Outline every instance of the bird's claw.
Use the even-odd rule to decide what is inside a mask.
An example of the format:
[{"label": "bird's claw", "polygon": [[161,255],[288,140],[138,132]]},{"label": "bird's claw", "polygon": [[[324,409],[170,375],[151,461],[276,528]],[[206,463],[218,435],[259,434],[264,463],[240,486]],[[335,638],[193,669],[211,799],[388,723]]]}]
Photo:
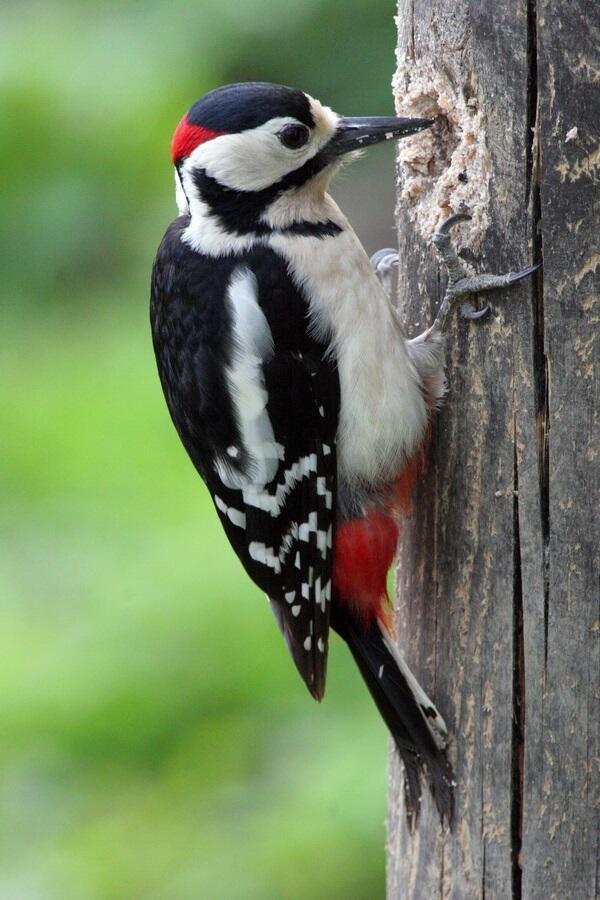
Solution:
[{"label": "bird's claw", "polygon": [[392,284],[392,275],[393,269],[398,267],[398,252],[392,248],[384,248],[377,251],[371,256],[370,261],[379,280],[388,294],[391,294]]},{"label": "bird's claw", "polygon": [[507,274],[507,286],[515,284],[523,280],[536,271],[540,269],[542,264],[540,263],[528,267],[516,273],[511,272]]},{"label": "bird's claw", "polygon": [[[440,257],[448,272],[448,285],[433,326],[434,330],[443,332],[450,312],[457,302],[461,299],[481,292],[511,287],[529,276],[539,268],[541,264],[530,266],[517,273],[511,272],[501,275],[482,274],[470,275],[466,272],[463,261],[459,258],[450,236],[450,230],[456,224],[470,220],[471,216],[464,212],[452,215],[442,222],[434,234],[432,241]],[[489,307],[478,310],[471,302],[461,304],[460,310],[462,317],[471,320],[482,320],[489,312]]]},{"label": "bird's claw", "polygon": [[395,258],[397,264],[398,254],[394,248],[382,248],[374,253],[371,257],[370,261],[376,271],[383,260],[387,260],[388,257]]},{"label": "bird's claw", "polygon": [[436,242],[436,237],[442,236],[449,234],[450,229],[456,224],[461,222],[470,221],[472,218],[470,214],[463,212],[459,212],[454,214],[453,214],[444,220],[438,227],[434,235],[433,241]]},{"label": "bird's claw", "polygon": [[486,318],[490,312],[490,307],[486,306],[480,309],[476,309],[474,305],[470,302],[460,305],[460,313],[461,317],[470,320],[480,320]]}]

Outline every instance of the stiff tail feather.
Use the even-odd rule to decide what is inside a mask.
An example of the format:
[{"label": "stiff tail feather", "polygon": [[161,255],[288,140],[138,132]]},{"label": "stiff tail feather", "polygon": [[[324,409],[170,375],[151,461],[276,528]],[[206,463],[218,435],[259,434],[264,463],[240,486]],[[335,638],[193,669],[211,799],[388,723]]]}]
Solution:
[{"label": "stiff tail feather", "polygon": [[453,773],[445,752],[447,733],[443,719],[413,676],[400,652],[395,646],[384,625],[375,620],[367,625],[356,620],[346,608],[335,603],[332,609],[332,626],[347,643],[370,692],[393,738],[405,768],[406,806],[409,827],[413,829],[418,819],[420,806],[422,773],[426,771],[431,792],[441,818],[451,824],[453,815]]}]

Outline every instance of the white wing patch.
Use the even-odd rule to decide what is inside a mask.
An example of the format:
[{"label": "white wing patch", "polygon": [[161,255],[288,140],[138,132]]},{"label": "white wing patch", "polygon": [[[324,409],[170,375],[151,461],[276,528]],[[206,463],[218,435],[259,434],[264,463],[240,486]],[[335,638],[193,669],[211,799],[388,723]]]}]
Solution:
[{"label": "white wing patch", "polygon": [[232,316],[232,330],[234,341],[233,358],[226,372],[227,385],[233,401],[242,443],[251,461],[247,471],[241,472],[232,466],[230,460],[219,460],[216,465],[219,476],[225,485],[232,489],[258,488],[270,482],[276,475],[283,448],[275,440],[273,429],[267,410],[267,398],[262,367],[273,355],[273,337],[266,318],[257,301],[257,286],[254,274],[248,268],[240,268],[232,275],[227,294]]}]

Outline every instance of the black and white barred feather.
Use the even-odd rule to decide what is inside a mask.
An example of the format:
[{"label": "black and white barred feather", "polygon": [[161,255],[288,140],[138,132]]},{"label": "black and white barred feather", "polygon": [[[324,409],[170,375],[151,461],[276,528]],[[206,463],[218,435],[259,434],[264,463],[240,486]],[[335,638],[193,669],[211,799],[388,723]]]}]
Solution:
[{"label": "black and white barred feather", "polygon": [[325,683],[332,584],[332,554],[336,485],[336,434],[339,404],[339,385],[336,369],[322,344],[309,333],[307,304],[288,275],[285,263],[273,250],[260,246],[236,257],[207,258],[192,250],[180,239],[188,221],[182,215],[169,229],[158,253],[153,276],[151,318],[159,372],[172,419],[189,454],[206,483],[228,538],[251,578],[266,592],[294,661],[313,696],[322,698]]}]

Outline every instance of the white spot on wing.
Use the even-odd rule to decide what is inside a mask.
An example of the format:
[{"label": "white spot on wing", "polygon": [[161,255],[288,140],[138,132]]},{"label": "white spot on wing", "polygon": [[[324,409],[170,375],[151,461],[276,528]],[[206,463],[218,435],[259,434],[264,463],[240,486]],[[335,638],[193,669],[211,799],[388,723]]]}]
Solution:
[{"label": "white spot on wing", "polygon": [[309,542],[309,537],[310,531],[308,523],[302,523],[299,527],[298,536],[300,541]]},{"label": "white spot on wing", "polygon": [[214,494],[214,502],[217,507],[222,513],[226,514],[228,508],[226,503],[218,496]]},{"label": "white spot on wing", "polygon": [[233,507],[228,507],[227,505],[219,496],[215,495],[214,500],[215,504],[220,511],[229,518],[232,523],[238,527],[246,529],[246,517],[245,513]]},{"label": "white spot on wing", "polygon": [[251,542],[249,545],[248,550],[250,557],[255,560],[274,570],[276,574],[279,574],[281,570],[281,564],[279,558],[274,553],[271,547],[267,548],[264,543],[256,542]]},{"label": "white spot on wing", "polygon": [[232,523],[237,526],[244,529],[246,528],[246,517],[245,513],[230,506],[227,512],[228,517]]},{"label": "white spot on wing", "polygon": [[286,557],[290,551],[294,543],[298,536],[298,527],[297,523],[293,522],[287,532],[282,538],[278,554],[281,562],[284,563]]},{"label": "white spot on wing", "polygon": [[327,536],[326,532],[322,530],[318,530],[316,540],[317,548],[321,553],[323,559],[325,559],[327,555]]},{"label": "white spot on wing", "polygon": [[303,523],[299,526],[298,535],[299,539],[305,542],[309,541],[310,532],[317,533],[318,529],[318,519],[317,512],[309,512],[308,521]]}]

